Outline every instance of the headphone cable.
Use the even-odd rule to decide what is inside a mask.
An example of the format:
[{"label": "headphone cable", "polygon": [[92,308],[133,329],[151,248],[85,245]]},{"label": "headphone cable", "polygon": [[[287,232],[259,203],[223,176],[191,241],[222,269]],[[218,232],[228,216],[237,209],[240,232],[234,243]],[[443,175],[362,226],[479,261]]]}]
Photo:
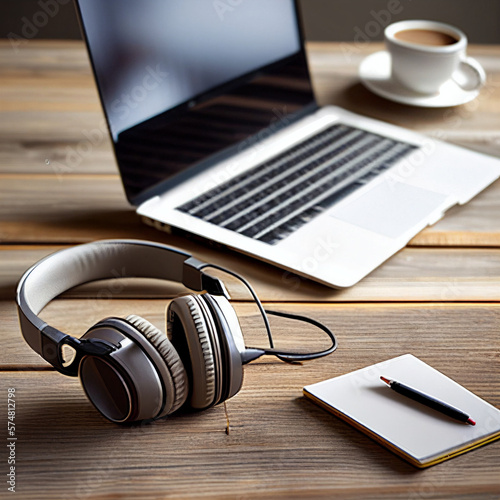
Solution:
[{"label": "headphone cable", "polygon": [[[265,310],[255,291],[249,282],[244,278],[238,274],[223,267],[216,264],[205,263],[199,267],[200,270],[211,267],[226,273],[232,276],[241,282],[249,291],[258,307],[264,322],[270,346],[270,349],[257,348],[263,351],[263,354],[272,355],[285,362],[292,363],[314,359],[325,356],[336,350],[338,344],[334,333],[327,327],[321,323],[313,319],[304,316],[281,312]],[[267,314],[308,323],[313,325],[325,332],[332,341],[332,345],[326,350],[310,353],[303,354],[281,351],[275,349],[269,321]]]}]

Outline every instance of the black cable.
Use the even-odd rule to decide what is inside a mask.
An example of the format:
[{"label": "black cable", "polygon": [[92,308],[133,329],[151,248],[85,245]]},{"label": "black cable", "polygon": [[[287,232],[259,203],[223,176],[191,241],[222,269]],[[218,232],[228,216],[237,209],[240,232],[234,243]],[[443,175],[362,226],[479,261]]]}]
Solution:
[{"label": "black cable", "polygon": [[281,312],[266,310],[266,313],[276,316],[309,323],[324,331],[332,341],[332,345],[328,349],[316,352],[303,354],[280,351],[274,350],[276,349],[264,350],[266,354],[275,355],[280,359],[287,362],[305,361],[319,358],[327,355],[335,351],[338,345],[335,335],[330,329],[318,321],[304,316]]},{"label": "black cable", "polygon": [[[304,316],[287,313],[268,310],[264,309],[256,293],[250,284],[246,279],[234,272],[215,264],[206,263],[200,266],[199,270],[209,267],[222,271],[234,277],[244,284],[249,291],[257,305],[264,321],[271,349],[252,348],[248,348],[261,350],[265,355],[273,355],[286,362],[292,363],[302,361],[310,360],[325,356],[333,352],[337,347],[337,341],[333,332],[327,327],[321,323],[313,319]],[[328,349],[312,353],[301,354],[277,350],[275,349],[268,317],[267,314],[299,321],[305,322],[313,325],[325,332],[332,341],[332,345]]]},{"label": "black cable", "polygon": [[234,277],[240,281],[244,284],[251,294],[259,309],[264,321],[269,341],[271,348],[274,348],[274,344],[270,327],[269,321],[265,311],[256,293],[250,284],[246,279],[234,272],[215,264],[206,263],[199,267],[200,270],[205,268],[210,267],[217,269],[226,273]]}]

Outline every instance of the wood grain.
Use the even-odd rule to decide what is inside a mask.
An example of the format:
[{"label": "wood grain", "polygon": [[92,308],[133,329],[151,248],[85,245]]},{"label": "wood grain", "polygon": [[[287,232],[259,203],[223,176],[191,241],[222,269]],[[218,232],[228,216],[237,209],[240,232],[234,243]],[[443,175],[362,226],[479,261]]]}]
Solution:
[{"label": "wood grain", "polygon": [[[459,373],[464,367],[457,360],[467,357],[467,376],[478,383],[482,380],[495,380],[500,370],[500,337],[498,333],[500,326],[500,303],[472,304],[438,304],[434,303],[412,304],[334,304],[274,303],[266,303],[266,308],[303,314],[323,322],[337,334],[340,346],[338,352],[331,359],[344,358],[350,366],[340,366],[334,375],[347,371],[352,364],[358,368],[383,359],[407,352],[422,356]],[[110,316],[124,317],[130,314],[142,315],[163,331],[165,327],[164,315],[168,300],[158,300],[119,299],[110,301],[89,299],[70,299],[53,301],[40,316],[52,326],[79,337],[97,321]],[[0,302],[5,320],[3,331],[4,349],[0,354],[0,365],[5,368],[13,368],[16,364],[46,366],[45,362],[35,354],[22,342],[15,309],[12,302]],[[298,348],[306,351],[328,346],[327,337],[320,331],[296,321],[271,318],[276,344],[285,348]],[[252,304],[235,302],[234,307],[238,314],[247,345],[267,346],[267,339],[257,308]],[[500,397],[500,388],[494,383],[493,391]],[[480,365],[485,362],[489,362],[489,369],[485,371]],[[308,365],[315,370],[316,362]]]},{"label": "wood grain", "polygon": [[[278,364],[266,366],[249,366],[246,373],[245,388],[226,405],[231,429],[226,435],[226,418],[222,405],[202,413],[181,414],[153,424],[123,428],[103,421],[86,400],[77,380],[66,379],[55,373],[5,373],[5,386],[15,387],[19,410],[17,420],[18,494],[24,499],[49,500],[72,498],[134,498],[141,499],[178,498],[301,498],[307,497],[373,499],[442,498],[494,498],[498,492],[498,475],[499,447],[491,445],[424,471],[418,471],[358,432],[301,397],[301,383],[310,377],[290,376],[291,372],[301,369]],[[276,375],[288,381],[279,392],[272,389]],[[0,411],[5,412],[5,402],[1,400]],[[32,386],[38,387],[33,395]]]},{"label": "wood grain", "polygon": [[[8,174],[0,175],[0,241],[6,243],[76,243],[105,238],[124,238],[132,236],[148,239],[165,239],[158,231],[145,226],[127,203],[118,176],[69,175],[55,176],[46,175],[34,176]],[[426,229],[412,240],[412,245],[437,246],[477,246],[500,247],[500,180],[465,205],[453,208],[445,218],[433,226]]]},{"label": "wood grain", "polygon": [[[226,417],[223,406],[195,414],[180,414],[154,424],[122,428],[104,421],[86,400],[78,382],[51,372],[5,372],[2,376],[4,387],[15,387],[19,410],[16,423],[19,451],[19,492],[25,498],[50,499],[65,498],[65,491],[91,498],[126,496],[130,498],[163,498],[170,493],[177,498],[275,497],[346,496],[354,498],[418,498],[424,491],[431,497],[473,497],[496,494],[500,485],[500,446],[493,444],[425,471],[417,470],[350,427],[301,397],[302,386],[405,353],[411,352],[497,406],[500,402],[498,375],[500,367],[498,326],[500,321],[500,305],[359,306],[280,305],[280,309],[303,313],[324,321],[339,333],[339,350],[329,357],[295,366],[268,359],[246,366],[242,392],[226,403],[230,432],[226,434]],[[45,315],[70,331],[91,319],[77,303],[68,309],[68,301],[57,301]],[[304,331],[300,324],[275,325],[279,342],[286,336],[286,346],[319,348],[323,338]],[[249,343],[261,341],[263,337],[248,306],[240,303],[237,307]],[[134,312],[145,315],[156,324],[163,322],[163,303],[150,301],[132,305]],[[479,321],[481,325],[481,342],[469,335]],[[114,310],[121,315],[132,306],[125,300]],[[437,488],[429,494],[429,484]],[[460,364],[466,358],[467,370]]]},{"label": "wood grain", "polygon": [[[40,242],[73,243],[105,237],[126,237],[132,231],[142,237],[161,238],[153,231],[139,226],[131,208],[125,200],[85,49],[80,42],[32,42],[16,53],[8,42],[0,42],[0,173],[0,184],[2,209],[0,239],[5,242]],[[389,102],[371,94],[358,83],[355,69],[367,54],[382,49],[380,44],[352,44],[310,43],[308,50],[317,97],[320,104],[333,104],[495,155],[500,156],[500,132],[498,126],[498,114],[500,110],[500,69],[497,47],[471,46],[470,53],[482,63],[489,75],[488,83],[479,97],[468,105],[442,110],[413,108]],[[500,182],[464,207],[455,208],[438,224],[415,237],[410,244],[426,246],[499,246]],[[91,178],[87,174],[102,174],[111,176]],[[40,174],[40,177],[24,177],[23,174]],[[63,216],[54,212],[53,207],[58,207]]]},{"label": "wood grain", "polygon": [[[0,133],[0,172],[21,173],[118,173],[113,156],[87,55],[82,42],[32,41],[17,54],[9,43],[0,41]],[[420,109],[393,103],[373,95],[360,85],[356,74],[357,68],[365,56],[383,48],[380,44],[308,43],[308,56],[317,99],[320,105],[334,104],[359,113],[406,127],[500,157],[500,131],[498,127],[498,114],[500,110],[500,68],[498,47],[470,46],[469,53],[479,60],[489,75],[487,85],[476,100],[464,106],[442,109]]]},{"label": "wood grain", "polygon": [[499,47],[473,46],[468,47],[468,53],[480,62],[488,75],[486,84],[478,98],[467,104],[451,108],[434,109],[411,107],[389,101],[373,94],[362,86],[357,75],[357,69],[362,60],[369,54],[383,49],[383,44],[353,44],[309,43],[308,55],[317,99],[320,105],[335,104],[355,112],[418,131],[422,133],[495,155],[500,157],[500,130],[498,126],[498,114],[500,110],[500,60],[497,52]]},{"label": "wood grain", "polygon": [[[185,249],[201,260],[221,265],[239,273],[250,281],[262,301],[337,302],[419,302],[500,301],[500,249],[491,249],[406,248],[394,256],[354,287],[340,290],[335,290],[288,273],[263,263],[256,264],[254,259],[232,252],[225,252],[177,237],[160,234],[159,241]],[[112,298],[127,298],[172,297],[188,291],[182,286],[174,283],[151,280],[134,279],[117,282],[102,282],[82,286],[67,293],[65,297],[96,298],[102,296],[106,299],[110,294],[102,291],[113,290]],[[50,253],[65,247],[47,246],[40,247],[0,246],[0,299],[13,300],[17,283],[24,272],[36,262]],[[250,299],[248,292],[241,284],[230,277],[214,271],[227,285],[233,299],[242,301]]]},{"label": "wood grain", "polygon": [[[24,499],[198,498],[217,499],[242,498],[467,499],[500,497],[500,447],[497,442],[426,470],[418,470],[300,396],[303,386],[410,352],[500,408],[500,180],[464,207],[454,207],[441,221],[416,236],[407,247],[350,290],[332,290],[237,253],[155,230],[143,224],[125,200],[84,47],[80,42],[29,42],[15,53],[8,42],[0,42],[0,387],[4,396],[8,387],[16,388],[17,492]],[[201,413],[182,412],[162,422],[125,427],[109,424],[90,406],[77,380],[61,376],[27,346],[20,334],[14,297],[17,282],[25,269],[50,252],[78,243],[114,237],[149,239],[184,248],[200,259],[226,266],[248,277],[268,308],[310,316],[323,322],[337,333],[340,347],[332,356],[300,365],[289,365],[266,357],[246,366],[243,390],[226,404]],[[386,101],[367,92],[359,83],[355,68],[366,55],[382,48],[379,44],[311,44],[307,48],[319,104],[333,104],[500,157],[500,47],[472,46],[469,51],[488,71],[488,83],[477,99],[468,105],[444,110],[415,109]],[[147,280],[125,280],[84,285],[49,304],[41,316],[56,327],[79,336],[96,321],[110,315],[141,314],[164,330],[164,310],[170,299],[186,291],[178,285]],[[323,335],[298,323],[271,318],[276,345],[288,349],[317,350],[327,345]],[[257,312],[241,286],[227,280],[248,345],[268,345]],[[0,398],[0,415],[7,415],[5,396]]]}]

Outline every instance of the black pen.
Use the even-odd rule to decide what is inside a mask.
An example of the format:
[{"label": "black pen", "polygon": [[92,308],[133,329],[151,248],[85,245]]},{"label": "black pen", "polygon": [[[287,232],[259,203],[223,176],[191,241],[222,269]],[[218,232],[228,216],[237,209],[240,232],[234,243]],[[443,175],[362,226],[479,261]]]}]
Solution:
[{"label": "black pen", "polygon": [[446,415],[459,421],[467,423],[471,425],[476,425],[476,422],[465,413],[458,409],[434,398],[415,389],[396,381],[388,379],[382,376],[381,375],[381,380],[388,384],[390,388],[398,393],[418,402],[438,411]]}]

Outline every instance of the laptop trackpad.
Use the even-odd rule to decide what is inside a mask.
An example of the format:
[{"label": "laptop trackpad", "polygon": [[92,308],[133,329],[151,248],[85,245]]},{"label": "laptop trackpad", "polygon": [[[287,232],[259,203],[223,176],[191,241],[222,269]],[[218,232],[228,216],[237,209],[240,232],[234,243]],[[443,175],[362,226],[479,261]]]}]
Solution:
[{"label": "laptop trackpad", "polygon": [[448,196],[411,185],[400,183],[381,182],[352,201],[332,209],[329,215],[344,221],[391,238],[397,238],[416,226],[418,226],[434,212],[444,205]]}]

